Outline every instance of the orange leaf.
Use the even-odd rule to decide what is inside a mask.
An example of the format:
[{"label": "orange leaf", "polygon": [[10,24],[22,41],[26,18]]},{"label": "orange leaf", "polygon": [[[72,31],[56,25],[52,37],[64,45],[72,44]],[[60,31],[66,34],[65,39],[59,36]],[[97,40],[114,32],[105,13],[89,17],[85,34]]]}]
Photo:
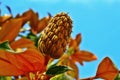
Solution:
[{"label": "orange leaf", "polygon": [[24,25],[28,20],[29,22],[32,17],[33,12],[34,13],[31,9],[25,12],[21,15],[19,15],[19,14],[15,17],[18,18],[22,19],[23,23],[22,25]]},{"label": "orange leaf", "polygon": [[37,50],[33,49],[28,49],[27,51],[20,53],[15,53],[9,52],[2,50],[0,50],[0,75],[3,76],[13,76],[22,75],[30,72],[43,71],[44,63],[44,58]]},{"label": "orange leaf", "polygon": [[0,16],[0,26],[5,22],[11,18],[13,16],[9,15],[6,15],[8,16]]},{"label": "orange leaf", "polygon": [[76,41],[78,45],[81,43],[82,39],[82,37],[80,33],[76,35],[75,41]]},{"label": "orange leaf", "polygon": [[31,30],[32,28],[32,33],[36,34],[37,33],[33,31],[37,31],[37,27],[39,19],[38,13],[36,13],[31,9],[29,10],[24,13],[22,14],[24,15],[19,16],[19,15],[16,17],[22,18],[22,19],[25,24],[28,20],[30,22]]},{"label": "orange leaf", "polygon": [[38,17],[39,19],[38,14],[39,13],[35,13],[31,10],[30,9],[31,13],[30,24],[31,28],[35,30],[36,31],[37,31],[38,19],[39,21]]},{"label": "orange leaf", "polygon": [[83,61],[89,62],[90,61],[96,60],[97,58],[93,53],[83,50],[79,51],[78,51],[72,55],[72,58],[77,61],[81,64],[83,64]]},{"label": "orange leaf", "polygon": [[74,51],[79,49],[77,42],[75,40],[71,39],[69,45],[70,47],[74,48]]},{"label": "orange leaf", "polygon": [[[42,31],[48,24],[48,23],[51,18],[51,16],[47,16],[49,17],[45,17],[39,20],[37,27],[37,31],[36,29],[37,33]],[[35,30],[34,29],[34,31],[35,31]]]},{"label": "orange leaf", "polygon": [[[79,76],[78,68],[77,65],[74,63],[74,61],[70,59],[69,59],[69,62],[67,62],[67,66],[70,66],[73,69],[73,71],[68,71],[68,74],[71,75],[71,76],[76,78],[76,80],[78,80]],[[72,75],[73,75],[73,76]]]},{"label": "orange leaf", "polygon": [[82,39],[81,34],[77,34],[75,39],[71,39],[70,44],[69,42],[69,46],[74,48],[75,52],[77,50],[79,50],[79,44],[80,44]]},{"label": "orange leaf", "polygon": [[118,73],[118,70],[113,63],[109,57],[105,57],[107,58],[104,58],[100,64],[99,64],[96,75],[96,78],[102,78],[106,80],[114,80]]},{"label": "orange leaf", "polygon": [[0,75],[3,76],[10,76],[14,75],[15,76],[23,74],[23,72],[18,69],[8,61],[5,60],[4,62],[4,60],[0,58]]},{"label": "orange leaf", "polygon": [[20,19],[12,19],[3,24],[1,29],[0,32],[0,41],[9,40],[9,41],[13,41],[15,39],[19,32],[22,25],[22,20]]},{"label": "orange leaf", "polygon": [[21,48],[35,48],[34,43],[34,42],[29,39],[24,38],[20,38],[20,39],[11,43],[11,45],[12,49]]}]

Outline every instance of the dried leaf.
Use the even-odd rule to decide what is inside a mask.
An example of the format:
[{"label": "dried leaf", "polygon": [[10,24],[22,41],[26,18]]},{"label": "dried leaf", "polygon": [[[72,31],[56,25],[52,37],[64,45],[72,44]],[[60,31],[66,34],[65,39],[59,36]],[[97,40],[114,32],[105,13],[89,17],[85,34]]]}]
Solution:
[{"label": "dried leaf", "polygon": [[106,80],[114,80],[118,74],[118,70],[113,63],[109,57],[105,57],[107,58],[104,58],[100,64],[99,64],[96,75],[96,78],[102,78]]},{"label": "dried leaf", "polygon": [[20,29],[22,26],[22,20],[20,19],[12,19],[8,21],[2,25],[2,29],[0,31],[0,41],[2,41],[9,40],[10,42],[14,40],[18,34],[20,30]]},{"label": "dried leaf", "polygon": [[3,76],[16,76],[25,74],[30,72],[43,71],[44,63],[44,58],[37,50],[33,49],[28,49],[28,50],[24,52],[18,53],[14,54],[16,53],[9,52],[2,50],[0,50],[0,75]]},{"label": "dried leaf", "polygon": [[34,43],[34,42],[29,39],[23,38],[20,39],[11,43],[11,45],[12,49],[23,48],[35,48]]}]

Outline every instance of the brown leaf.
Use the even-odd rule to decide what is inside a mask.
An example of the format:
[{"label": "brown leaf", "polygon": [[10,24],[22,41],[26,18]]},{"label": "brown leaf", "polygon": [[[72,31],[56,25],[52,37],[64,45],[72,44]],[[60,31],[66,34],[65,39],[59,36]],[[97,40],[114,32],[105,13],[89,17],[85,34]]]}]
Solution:
[{"label": "brown leaf", "polygon": [[18,40],[11,43],[11,45],[12,49],[23,48],[35,48],[34,43],[34,42],[30,40],[25,38],[22,38]]},{"label": "brown leaf", "polygon": [[22,20],[20,19],[12,19],[10,20],[3,24],[3,25],[0,31],[0,41],[2,41],[9,40],[10,42],[14,40],[17,36],[19,32],[21,27],[22,27]]},{"label": "brown leaf", "polygon": [[102,78],[106,80],[114,80],[118,73],[118,70],[113,63],[109,57],[107,57],[103,59],[99,65],[97,70],[96,77],[97,78]]}]

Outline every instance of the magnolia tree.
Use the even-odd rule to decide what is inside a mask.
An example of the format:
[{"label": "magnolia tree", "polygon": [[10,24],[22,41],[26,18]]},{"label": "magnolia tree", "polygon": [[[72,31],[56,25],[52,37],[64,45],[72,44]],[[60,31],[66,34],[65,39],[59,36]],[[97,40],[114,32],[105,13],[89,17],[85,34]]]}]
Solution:
[{"label": "magnolia tree", "polygon": [[[117,69],[112,61],[109,57],[105,57],[100,63],[96,72],[94,76],[82,79],[80,78],[78,73],[79,73],[78,65],[76,65],[76,61],[77,62],[81,65],[85,64],[82,62],[89,62],[97,59],[97,58],[93,53],[86,50],[81,50],[79,47],[82,40],[81,34],[79,32],[74,39],[71,37],[72,27],[72,20],[69,15],[65,12],[63,12],[59,13],[54,16],[51,16],[51,14],[43,18],[39,18],[39,14],[30,9],[22,14],[18,14],[14,17],[9,7],[7,6],[6,6],[10,13],[10,15],[1,15],[0,18],[0,80],[93,80],[101,78],[101,79],[108,80],[120,80],[120,76],[119,75],[120,71]],[[27,28],[26,25],[30,25]]]}]

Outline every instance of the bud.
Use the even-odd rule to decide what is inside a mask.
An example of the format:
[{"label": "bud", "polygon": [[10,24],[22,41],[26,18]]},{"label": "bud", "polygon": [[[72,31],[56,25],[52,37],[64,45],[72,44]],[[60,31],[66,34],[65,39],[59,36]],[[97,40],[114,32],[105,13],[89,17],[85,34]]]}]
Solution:
[{"label": "bud", "polygon": [[72,21],[68,15],[69,14],[67,14],[63,12],[59,14],[58,14],[51,19],[48,23],[47,27],[45,28],[41,34],[41,36],[38,43],[38,47],[41,52],[47,55],[49,55],[53,58],[58,58],[62,56],[66,49],[66,47],[69,41],[71,32],[72,32]]}]

